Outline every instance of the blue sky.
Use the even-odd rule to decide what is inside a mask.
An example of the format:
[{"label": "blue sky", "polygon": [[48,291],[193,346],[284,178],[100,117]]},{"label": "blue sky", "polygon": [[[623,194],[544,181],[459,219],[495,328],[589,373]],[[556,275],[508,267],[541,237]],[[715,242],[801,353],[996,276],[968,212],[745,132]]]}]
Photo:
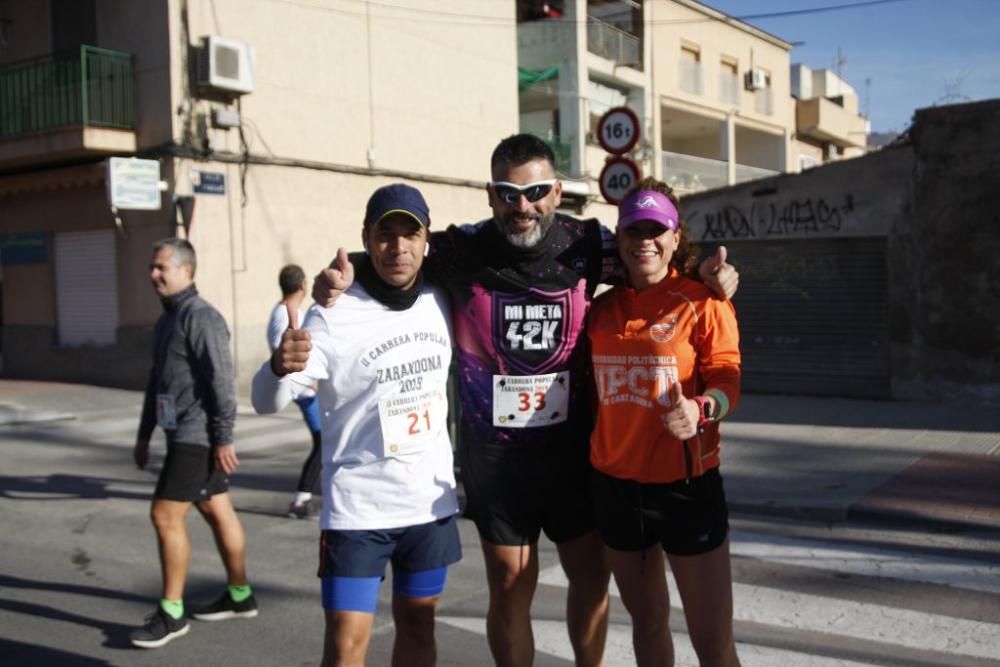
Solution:
[{"label": "blue sky", "polygon": [[[805,42],[792,48],[791,63],[800,62],[814,69],[834,68],[839,51],[846,59],[840,74],[858,92],[861,111],[867,108],[873,131],[901,131],[908,126],[915,109],[945,103],[1000,98],[1000,0],[901,0],[883,4],[783,17],[744,19],[749,23],[790,42]],[[702,0],[706,4],[739,18],[757,14],[852,4],[864,0]]]}]

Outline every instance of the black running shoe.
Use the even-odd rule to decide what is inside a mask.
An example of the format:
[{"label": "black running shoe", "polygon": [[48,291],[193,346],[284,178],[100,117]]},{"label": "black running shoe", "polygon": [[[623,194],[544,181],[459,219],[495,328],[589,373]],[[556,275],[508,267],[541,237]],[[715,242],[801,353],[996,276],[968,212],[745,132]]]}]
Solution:
[{"label": "black running shoe", "polygon": [[258,607],[253,594],[241,602],[234,601],[227,590],[214,602],[205,606],[192,611],[192,617],[199,620],[208,621],[215,621],[239,618],[255,618],[258,614]]},{"label": "black running shoe", "polygon": [[146,624],[130,633],[130,641],[134,646],[142,648],[159,648],[174,639],[185,635],[189,632],[190,626],[185,618],[173,619],[162,607],[158,606],[156,611],[145,619]]},{"label": "black running shoe", "polygon": [[289,504],[287,516],[291,518],[302,519],[308,518],[310,514],[310,510],[308,502],[305,502],[297,504],[293,502]]}]

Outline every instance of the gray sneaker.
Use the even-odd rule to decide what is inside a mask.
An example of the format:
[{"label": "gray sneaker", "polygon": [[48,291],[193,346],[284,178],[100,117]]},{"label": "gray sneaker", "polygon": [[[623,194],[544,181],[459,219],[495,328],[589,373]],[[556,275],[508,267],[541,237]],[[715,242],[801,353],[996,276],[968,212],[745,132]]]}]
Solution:
[{"label": "gray sneaker", "polygon": [[191,614],[193,618],[204,621],[215,621],[239,618],[255,618],[258,614],[258,607],[253,594],[241,602],[234,601],[227,590],[215,601],[205,606],[193,610]]},{"label": "gray sneaker", "polygon": [[158,606],[156,611],[146,618],[145,625],[131,632],[129,637],[130,641],[134,646],[142,648],[158,648],[178,637],[184,636],[189,632],[190,626],[185,618],[173,619],[162,607]]}]

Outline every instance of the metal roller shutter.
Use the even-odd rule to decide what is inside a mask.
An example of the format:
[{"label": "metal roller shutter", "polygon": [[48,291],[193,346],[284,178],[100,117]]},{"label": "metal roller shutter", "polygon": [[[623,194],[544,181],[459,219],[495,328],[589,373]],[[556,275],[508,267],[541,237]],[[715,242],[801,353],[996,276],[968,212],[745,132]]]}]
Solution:
[{"label": "metal roller shutter", "polygon": [[877,398],[890,397],[890,353],[888,332],[886,239],[865,238],[729,243],[728,248],[741,276],[738,292],[734,300],[740,325],[744,391]]},{"label": "metal roller shutter", "polygon": [[117,275],[114,232],[110,230],[81,232],[59,233],[55,234],[55,266],[57,297],[57,323],[59,344],[65,346],[92,345],[115,345],[118,319]]}]

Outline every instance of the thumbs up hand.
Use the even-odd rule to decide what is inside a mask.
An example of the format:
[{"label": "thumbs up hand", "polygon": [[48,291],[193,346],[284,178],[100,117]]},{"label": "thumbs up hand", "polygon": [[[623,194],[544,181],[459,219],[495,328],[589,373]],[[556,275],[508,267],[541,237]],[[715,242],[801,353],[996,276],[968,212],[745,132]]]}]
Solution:
[{"label": "thumbs up hand", "polygon": [[669,394],[671,409],[666,415],[665,424],[668,431],[671,435],[680,440],[685,440],[694,436],[697,432],[697,427],[699,420],[699,410],[697,402],[684,397],[680,382],[674,382],[669,389]]},{"label": "thumbs up hand", "polygon": [[342,247],[338,249],[336,258],[329,267],[321,271],[314,279],[312,294],[313,300],[322,307],[331,307],[336,299],[354,283],[354,265],[349,261],[347,251]]},{"label": "thumbs up hand", "polygon": [[703,283],[723,299],[730,299],[736,292],[739,280],[739,274],[732,265],[727,262],[727,251],[725,246],[719,246],[715,254],[702,261],[698,270]]},{"label": "thumbs up hand", "polygon": [[298,312],[296,306],[290,304],[286,304],[289,326],[283,334],[280,345],[274,351],[271,358],[271,368],[276,375],[280,376],[304,370],[306,366],[311,348],[311,338],[309,332],[298,328]]}]

